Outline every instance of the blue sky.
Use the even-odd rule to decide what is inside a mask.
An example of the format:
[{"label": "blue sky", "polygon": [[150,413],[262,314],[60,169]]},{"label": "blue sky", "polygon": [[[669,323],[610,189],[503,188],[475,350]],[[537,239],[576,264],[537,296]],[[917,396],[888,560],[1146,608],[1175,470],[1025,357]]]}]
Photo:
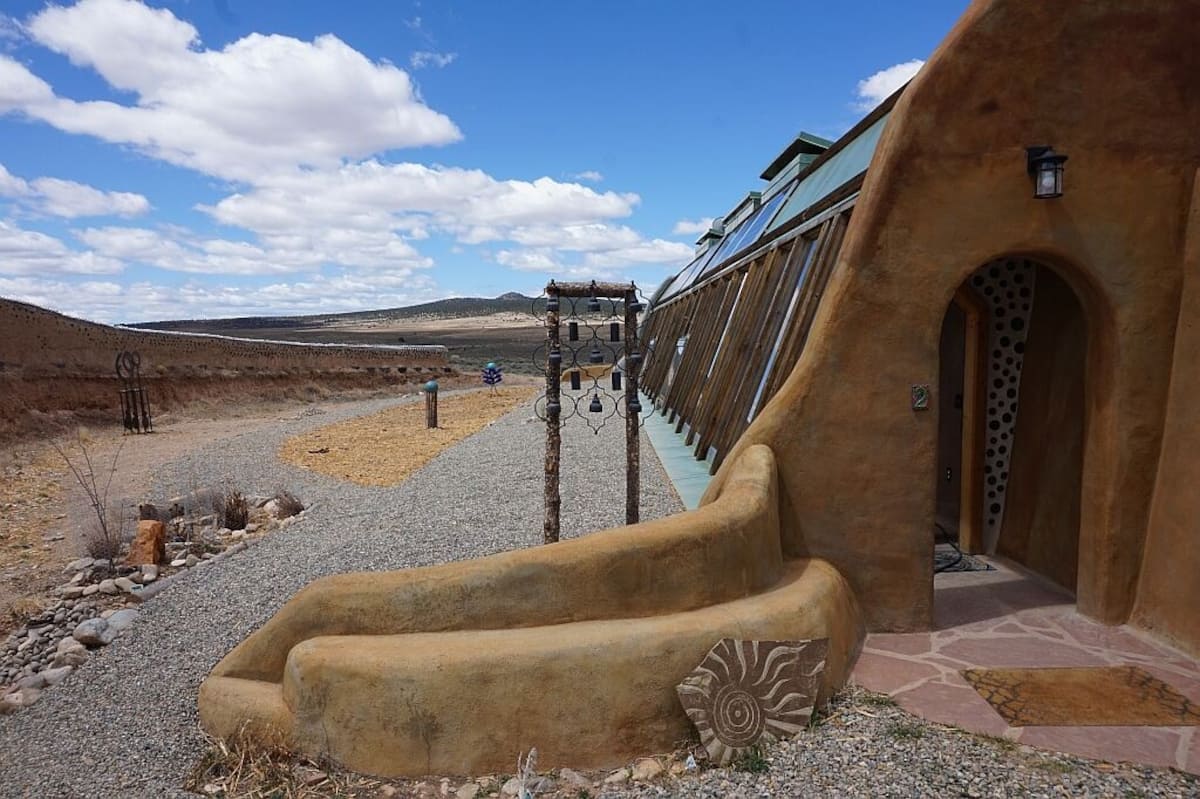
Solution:
[{"label": "blue sky", "polygon": [[243,315],[335,312],[411,304],[448,296],[491,296],[514,290],[536,294],[548,279],[634,279],[649,291],[685,263],[704,220],[723,213],[759,183],[757,175],[801,128],[834,139],[917,69],[966,8],[966,0],[723,3],[693,2],[328,2],[311,0],[89,0],[61,4],[4,0],[0,14],[0,294],[105,322]]}]

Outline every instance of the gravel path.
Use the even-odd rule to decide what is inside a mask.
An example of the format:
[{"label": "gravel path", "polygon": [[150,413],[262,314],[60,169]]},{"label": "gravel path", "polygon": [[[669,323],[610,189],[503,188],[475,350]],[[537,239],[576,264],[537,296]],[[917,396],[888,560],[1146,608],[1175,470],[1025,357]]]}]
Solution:
[{"label": "gravel path", "polygon": [[[0,719],[0,797],[191,796],[177,788],[205,745],[198,729],[195,700],[200,683],[220,658],[272,615],[296,591],[315,578],[345,571],[395,569],[454,561],[537,544],[541,541],[544,429],[527,406],[504,417],[475,436],[444,452],[398,487],[381,489],[360,487],[282,464],[274,456],[281,441],[289,435],[396,404],[394,400],[355,403],[209,445],[162,469],[154,495],[170,496],[198,486],[232,483],[248,493],[269,493],[284,486],[311,506],[301,519],[218,565],[189,573],[164,593],[146,603],[134,626],[25,712]],[[578,424],[566,427],[563,438],[562,524],[564,538],[624,523],[623,426],[617,419],[597,436]],[[653,519],[682,509],[644,436],[642,518]]]}]

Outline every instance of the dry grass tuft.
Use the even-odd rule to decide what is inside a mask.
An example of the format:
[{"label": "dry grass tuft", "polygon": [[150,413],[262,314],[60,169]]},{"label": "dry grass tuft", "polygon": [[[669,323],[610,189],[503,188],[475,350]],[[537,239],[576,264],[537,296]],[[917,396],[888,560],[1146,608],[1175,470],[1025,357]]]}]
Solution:
[{"label": "dry grass tuft", "polygon": [[6,615],[9,621],[16,627],[20,627],[24,625],[31,619],[40,614],[44,609],[40,600],[36,597],[26,596],[17,598],[10,603],[7,609]]},{"label": "dry grass tuft", "polygon": [[384,487],[398,484],[446,448],[478,432],[496,419],[532,398],[535,387],[504,387],[494,393],[483,390],[439,398],[438,429],[425,428],[425,400],[404,404],[370,416],[356,418],[324,427],[285,441],[278,456],[285,462],[362,485]]},{"label": "dry grass tuft", "polygon": [[383,781],[339,770],[329,763],[318,762],[293,752],[281,745],[263,744],[245,733],[230,741],[208,738],[208,746],[185,780],[183,789],[207,796],[216,796],[225,799],[311,799],[322,797],[355,799],[379,796]]},{"label": "dry grass tuft", "polygon": [[229,488],[213,498],[213,509],[221,526],[233,530],[239,530],[244,529],[249,521],[250,512],[249,503],[240,490]]}]

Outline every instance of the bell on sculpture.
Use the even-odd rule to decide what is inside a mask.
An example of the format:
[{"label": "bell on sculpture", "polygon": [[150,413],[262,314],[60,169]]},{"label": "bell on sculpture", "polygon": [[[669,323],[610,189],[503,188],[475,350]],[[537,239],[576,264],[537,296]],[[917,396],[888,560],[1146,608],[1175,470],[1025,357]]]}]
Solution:
[{"label": "bell on sculpture", "polygon": [[559,309],[559,302],[557,298],[548,299],[546,303],[546,312],[557,312]]},{"label": "bell on sculpture", "polygon": [[636,397],[629,402],[628,407],[630,412],[636,414],[641,412],[642,408],[640,402]]},{"label": "bell on sculpture", "polygon": [[548,360],[551,366],[556,368],[561,365],[562,359],[561,351],[554,350],[550,352]]},{"label": "bell on sculpture", "polygon": [[558,415],[561,409],[560,402],[552,401],[547,403],[546,409],[547,415],[553,417]]},{"label": "bell on sculpture", "polygon": [[595,413],[599,413],[603,410],[601,402],[597,394],[594,394],[589,405],[589,412]]},{"label": "bell on sculpture", "polygon": [[589,359],[590,363],[597,364],[603,362],[603,355],[598,347],[593,347],[589,354]]}]

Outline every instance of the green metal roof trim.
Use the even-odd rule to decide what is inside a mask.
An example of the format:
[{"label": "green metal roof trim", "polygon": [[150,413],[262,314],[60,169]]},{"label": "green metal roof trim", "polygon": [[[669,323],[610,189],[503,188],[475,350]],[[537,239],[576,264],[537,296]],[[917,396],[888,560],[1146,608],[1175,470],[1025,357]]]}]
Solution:
[{"label": "green metal roof trim", "polygon": [[877,120],[835,154],[802,179],[795,191],[764,232],[765,237],[851,179],[867,169],[888,119],[891,111]]},{"label": "green metal roof trim", "polygon": [[806,153],[815,156],[832,146],[832,141],[802,130],[793,140],[771,163],[763,172],[760,177],[764,180],[769,181],[776,177],[799,153]]}]

